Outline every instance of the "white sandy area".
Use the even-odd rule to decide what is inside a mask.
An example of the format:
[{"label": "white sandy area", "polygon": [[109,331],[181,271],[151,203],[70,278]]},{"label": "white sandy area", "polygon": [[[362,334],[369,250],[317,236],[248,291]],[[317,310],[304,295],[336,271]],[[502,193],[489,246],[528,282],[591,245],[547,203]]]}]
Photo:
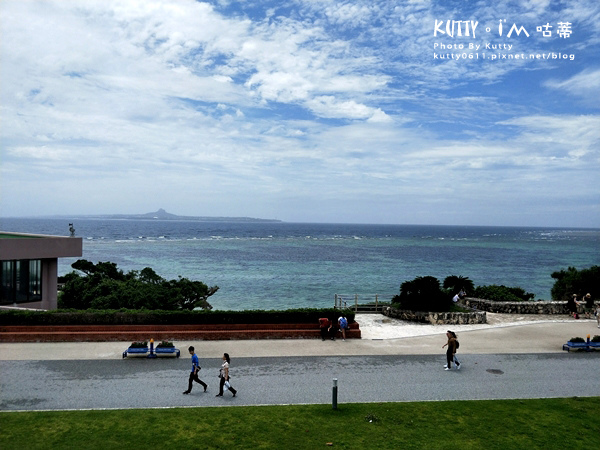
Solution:
[{"label": "white sandy area", "polygon": [[[418,336],[445,334],[447,330],[451,330],[458,334],[463,331],[482,330],[501,327],[524,325],[536,323],[551,323],[574,322],[575,320],[566,315],[525,315],[489,313],[486,314],[488,323],[484,324],[462,325],[437,325],[417,323],[390,318],[381,314],[356,314],[355,319],[360,325],[362,339],[393,339]],[[591,321],[596,319],[587,319]]]}]

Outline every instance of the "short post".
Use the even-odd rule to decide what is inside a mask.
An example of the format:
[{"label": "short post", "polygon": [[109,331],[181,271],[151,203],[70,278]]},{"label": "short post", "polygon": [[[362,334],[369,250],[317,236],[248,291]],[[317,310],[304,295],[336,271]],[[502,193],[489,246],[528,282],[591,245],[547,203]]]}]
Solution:
[{"label": "short post", "polygon": [[333,379],[332,398],[332,408],[333,410],[337,410],[337,392],[338,394],[337,378],[335,378]]},{"label": "short post", "polygon": [[148,358],[156,358],[157,356],[154,352],[154,341],[152,337],[150,340],[150,352],[148,356]]},{"label": "short post", "polygon": [[358,310],[358,294],[355,294],[355,312],[359,311]]},{"label": "short post", "polygon": [[376,293],[375,298],[375,310],[377,313],[378,309],[378,296]]},{"label": "short post", "polygon": [[[338,296],[339,295],[335,294],[334,301],[334,308],[338,308]],[[341,310],[341,306],[340,304],[340,308]]]}]

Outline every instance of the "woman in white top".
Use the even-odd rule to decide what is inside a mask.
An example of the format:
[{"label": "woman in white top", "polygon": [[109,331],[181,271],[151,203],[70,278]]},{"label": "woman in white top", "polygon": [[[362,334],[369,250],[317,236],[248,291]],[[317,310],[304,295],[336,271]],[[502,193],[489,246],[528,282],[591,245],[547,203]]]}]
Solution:
[{"label": "woman in white top", "polygon": [[[229,382],[229,372],[230,358],[228,353],[224,353],[222,358],[223,362],[220,371],[219,375],[220,381],[219,394],[216,395],[216,397],[223,396],[224,387],[226,382]],[[236,396],[237,390],[235,389],[228,383],[228,390],[232,393],[234,398]]]}]

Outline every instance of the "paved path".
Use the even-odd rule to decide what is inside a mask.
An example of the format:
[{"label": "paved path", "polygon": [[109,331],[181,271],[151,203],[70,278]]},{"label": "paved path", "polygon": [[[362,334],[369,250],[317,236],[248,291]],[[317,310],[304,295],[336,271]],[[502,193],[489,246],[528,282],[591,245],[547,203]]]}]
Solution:
[{"label": "paved path", "polygon": [[[194,345],[201,355],[207,358],[220,358],[225,351],[233,357],[261,357],[343,355],[437,355],[443,352],[441,347],[446,341],[445,333],[448,327],[441,325],[396,325],[385,323],[378,327],[370,326],[365,327],[362,339],[327,341],[323,342],[319,339],[279,339],[175,342],[182,354],[182,358],[188,357],[186,350],[189,345]],[[464,326],[451,327],[458,332],[461,353],[561,353],[562,345],[572,337],[600,334],[595,321],[572,320],[561,322],[539,322],[523,324],[513,323],[500,323],[493,325]],[[131,342],[92,342],[85,343],[0,343],[0,360],[120,359],[123,352]]]},{"label": "paved path", "polygon": [[282,404],[331,403],[332,379],[337,377],[339,386],[338,400],[340,404],[346,402],[362,402],[559,397],[598,395],[600,354],[495,354],[462,355],[463,367],[460,371],[443,371],[444,355],[411,355],[251,358],[232,359],[232,383],[239,392],[235,399],[227,392],[223,398],[214,398],[218,388],[218,359],[201,360],[201,378],[209,384],[209,392],[204,393],[197,384],[191,395],[181,395],[187,386],[188,360],[145,359],[127,360],[0,361],[0,410],[35,410],[204,406]]},{"label": "paved path", "polygon": [[[364,328],[362,340],[335,341],[307,340],[262,340],[175,342],[182,351],[181,359],[122,359],[121,355],[129,343],[0,343],[0,410],[74,409],[317,403],[331,403],[332,378],[339,381],[339,402],[362,402],[547,397],[597,396],[600,383],[600,353],[565,353],[560,348],[570,337],[600,334],[594,321],[554,320],[523,324],[497,319],[492,325],[451,327],[459,331],[460,353],[465,367],[460,371],[443,371],[446,326],[390,324],[385,318],[371,318],[371,323]],[[201,358],[201,378],[210,384],[209,393],[204,394],[197,387],[189,397],[181,394],[186,387],[190,361],[185,349],[194,344]],[[218,382],[217,374],[223,351],[232,355],[232,382],[239,392],[238,397],[215,398]]]}]

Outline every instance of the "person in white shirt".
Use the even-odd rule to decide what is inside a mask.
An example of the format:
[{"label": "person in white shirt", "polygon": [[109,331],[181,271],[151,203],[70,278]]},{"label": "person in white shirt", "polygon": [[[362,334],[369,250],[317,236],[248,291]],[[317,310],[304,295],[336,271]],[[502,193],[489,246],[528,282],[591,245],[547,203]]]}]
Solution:
[{"label": "person in white shirt", "polygon": [[223,396],[224,389],[226,381],[228,384],[228,390],[234,395],[232,396],[236,398],[237,390],[232,387],[229,382],[230,381],[229,372],[230,358],[228,353],[224,353],[222,358],[223,362],[220,371],[219,375],[220,381],[219,394],[216,395],[217,398]]}]

